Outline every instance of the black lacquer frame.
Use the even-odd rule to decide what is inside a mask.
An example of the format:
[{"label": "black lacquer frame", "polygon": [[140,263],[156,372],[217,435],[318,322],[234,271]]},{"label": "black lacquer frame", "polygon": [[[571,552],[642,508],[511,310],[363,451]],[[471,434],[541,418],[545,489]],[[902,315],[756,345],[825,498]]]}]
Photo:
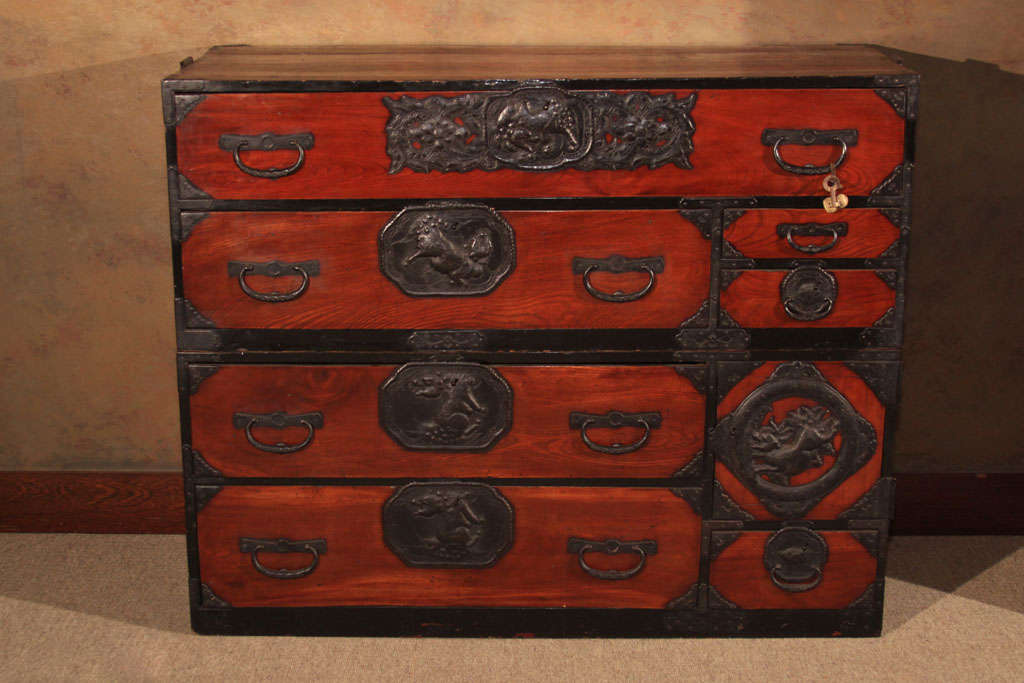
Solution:
[{"label": "black lacquer frame", "polygon": [[887,368],[883,375],[898,372],[903,315],[917,103],[918,77],[908,76],[673,79],[578,79],[552,82],[559,87],[576,90],[782,88],[873,88],[905,121],[905,160],[870,196],[850,197],[850,208],[880,208],[901,228],[899,241],[879,259],[824,259],[830,268],[859,268],[892,271],[898,304],[879,328],[742,330],[731,326],[718,305],[723,270],[774,267],[783,265],[742,258],[724,251],[722,233],[731,211],[758,208],[820,208],[819,197],[759,197],[461,198],[449,200],[483,203],[497,211],[516,209],[678,209],[710,239],[711,275],[706,306],[677,329],[595,330],[221,330],[183,299],[181,245],[205,211],[274,211],[399,210],[433,198],[334,200],[216,200],[205,195],[177,172],[176,126],[206,94],[232,92],[455,91],[510,91],[522,84],[512,81],[435,82],[395,82],[305,81],[245,82],[165,80],[163,84],[178,355],[179,396],[185,484],[190,604],[193,628],[199,633],[289,635],[626,637],[719,636],[872,636],[881,632],[886,539],[892,504],[889,453],[893,422],[898,416],[898,377],[888,383],[882,481],[837,520],[800,520],[795,523],[817,530],[875,531],[878,539],[876,581],[871,592],[842,610],[723,610],[709,584],[711,532],[780,529],[786,522],[758,522],[728,507],[715,487],[713,458],[702,453],[671,479],[464,479],[496,486],[513,485],[697,487],[695,501],[705,522],[698,584],[664,609],[598,609],[349,607],[233,608],[203,584],[197,542],[197,512],[224,485],[404,485],[413,479],[234,479],[224,477],[191,448],[190,396],[218,364],[401,363],[442,360],[485,363],[706,364],[687,374],[703,385],[706,399],[706,438],[715,425],[723,361],[742,361],[752,365],[769,360],[833,361]]}]

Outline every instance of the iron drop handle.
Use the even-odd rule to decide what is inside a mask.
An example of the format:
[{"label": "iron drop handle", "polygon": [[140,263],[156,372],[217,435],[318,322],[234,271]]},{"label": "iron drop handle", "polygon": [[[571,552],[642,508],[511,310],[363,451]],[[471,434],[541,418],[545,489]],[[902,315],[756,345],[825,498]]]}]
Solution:
[{"label": "iron drop handle", "polygon": [[[291,175],[300,169],[304,163],[306,151],[314,147],[314,135],[310,132],[287,135],[279,135],[268,132],[256,135],[224,134],[220,136],[218,144],[221,149],[232,152],[233,158],[237,167],[246,174],[260,178],[275,179]],[[253,150],[270,151],[293,148],[298,150],[298,157],[290,167],[261,169],[248,166],[240,159],[240,152],[244,150]]]},{"label": "iron drop handle", "polygon": [[[835,222],[826,224],[812,223],[781,223],[777,225],[776,230],[778,236],[785,239],[791,248],[806,254],[816,254],[832,249],[838,242],[840,237],[845,236],[848,231],[848,222]],[[826,237],[831,236],[831,242],[822,245],[810,244],[801,245],[794,240],[794,236],[801,237]]]},{"label": "iron drop handle", "polygon": [[[652,540],[626,541],[620,541],[616,539],[608,539],[603,541],[569,537],[567,547],[567,553],[577,554],[580,567],[589,575],[599,579],[608,580],[622,580],[631,578],[639,573],[645,567],[648,556],[656,554],[658,550],[656,541]],[[602,552],[609,555],[613,555],[626,552],[638,554],[639,560],[635,566],[627,570],[600,570],[589,565],[586,561],[585,556],[589,552]]]},{"label": "iron drop handle", "polygon": [[[828,130],[804,129],[765,129],[762,134],[762,144],[771,147],[774,160],[785,171],[799,175],[819,175],[831,172],[843,164],[847,157],[849,147],[856,146],[858,139],[858,131],[854,129]],[[830,144],[840,146],[840,153],[837,160],[828,165],[816,166],[809,164],[801,166],[788,163],[781,157],[781,147],[788,144],[797,144],[805,146]]]},{"label": "iron drop handle", "polygon": [[778,567],[772,567],[769,573],[771,581],[777,587],[787,592],[797,593],[809,591],[817,587],[821,582],[823,575],[821,568],[817,567],[813,567],[811,576],[806,580],[802,581],[793,580],[782,577]]},{"label": "iron drop handle", "polygon": [[[570,412],[569,427],[573,430],[580,430],[582,440],[591,449],[601,453],[615,455],[631,453],[641,448],[647,443],[652,429],[660,428],[662,419],[659,412],[634,413],[624,413],[617,411],[611,411],[604,415],[575,412]],[[643,435],[635,442],[631,444],[624,444],[614,443],[610,445],[597,444],[590,439],[587,430],[592,427],[603,428],[639,427],[644,430]]]},{"label": "iron drop handle", "polygon": [[[631,258],[616,254],[606,258],[599,259],[580,257],[574,257],[572,261],[572,270],[574,274],[582,274],[584,287],[589,294],[599,300],[616,303],[623,303],[637,300],[647,295],[654,287],[657,273],[664,272],[664,257],[653,257]],[[639,290],[627,293],[620,291],[610,293],[599,290],[593,286],[590,280],[590,275],[596,271],[602,271],[614,273],[633,272],[646,272],[649,277],[648,283]]]},{"label": "iron drop handle", "polygon": [[[239,538],[239,546],[240,552],[250,554],[251,561],[255,569],[266,576],[277,579],[297,579],[307,576],[317,568],[321,555],[327,553],[327,544],[325,539],[298,540],[290,540],[285,538],[275,539],[268,539],[246,538]],[[258,555],[260,551],[276,553],[298,553],[302,552],[310,554],[312,559],[307,566],[297,569],[276,569],[268,568],[260,562]]]},{"label": "iron drop handle", "polygon": [[828,316],[832,311],[838,295],[838,282],[833,274],[815,265],[796,267],[786,275],[780,284],[780,297],[785,312],[792,319],[805,322],[820,320]]},{"label": "iron drop handle", "polygon": [[[264,263],[230,261],[228,265],[228,277],[237,277],[240,288],[248,296],[258,301],[269,303],[282,303],[297,299],[307,291],[310,283],[310,277],[319,275],[320,271],[319,261],[314,260],[294,263],[287,263],[275,261]],[[246,276],[251,274],[273,277],[290,276],[298,276],[302,278],[301,283],[293,290],[289,292],[259,292],[251,288],[246,281]]]},{"label": "iron drop handle", "polygon": [[[254,414],[237,412],[233,416],[233,424],[236,429],[244,429],[247,440],[254,447],[262,451],[277,454],[287,454],[299,451],[309,446],[313,441],[316,429],[323,427],[324,421],[323,415],[319,412],[291,415],[281,412],[266,414]],[[288,444],[280,442],[276,444],[268,444],[257,440],[252,433],[253,427],[266,427],[280,429],[294,426],[307,428],[307,435],[301,442],[294,444]]]}]

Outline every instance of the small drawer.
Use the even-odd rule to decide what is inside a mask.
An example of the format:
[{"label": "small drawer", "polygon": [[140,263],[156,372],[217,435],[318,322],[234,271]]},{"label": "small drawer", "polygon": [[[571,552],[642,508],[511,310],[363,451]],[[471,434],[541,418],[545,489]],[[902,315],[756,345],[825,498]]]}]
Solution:
[{"label": "small drawer", "polygon": [[872,489],[881,474],[886,408],[896,401],[899,367],[897,362],[871,361],[827,362],[777,361],[762,363],[720,362],[717,419],[709,438],[709,451],[714,455],[716,480],[715,517],[723,519],[766,520],[809,518],[826,519],[846,515],[863,498],[867,506]]},{"label": "small drawer", "polygon": [[478,92],[214,93],[197,100],[181,94],[184,117],[175,127],[179,192],[183,198],[250,199],[304,199],[436,197],[668,196],[821,195],[821,179],[835,161],[847,195],[866,195],[882,184],[903,160],[904,121],[881,95],[870,89],[785,90],[775,89],[588,91],[529,85],[518,90]]},{"label": "small drawer", "polygon": [[713,608],[768,609],[843,609],[851,607],[872,607],[881,600],[881,582],[877,558],[885,538],[879,530],[837,531],[818,531],[802,526],[789,526],[773,531],[710,531],[711,560],[709,578],[710,591],[709,606]]},{"label": "small drawer", "polygon": [[876,209],[848,209],[831,215],[822,210],[800,209],[775,210],[765,209],[727,213],[727,218],[733,218],[725,227],[723,235],[726,244],[724,258],[785,258],[789,259],[812,258],[862,258],[899,257],[897,248],[901,229],[881,211]]},{"label": "small drawer", "polygon": [[721,274],[721,313],[724,318],[746,329],[771,328],[868,328],[874,326],[893,328],[896,323],[892,318],[897,304],[898,270],[862,270],[830,268],[826,261],[783,269],[756,269],[744,270],[722,269]]},{"label": "small drawer", "polygon": [[705,400],[694,384],[704,366],[697,364],[670,366],[489,366],[459,362],[393,365],[192,365],[190,402],[191,446],[209,466],[228,477],[543,477],[668,478],[690,463],[703,446]]},{"label": "small drawer", "polygon": [[493,486],[476,483],[432,482],[395,486],[255,486],[197,487],[196,496],[202,506],[197,516],[199,572],[208,604],[215,595],[219,606],[319,606],[342,605],[597,607],[661,608],[688,591],[698,580],[701,529],[700,519],[683,497],[695,497],[696,489]]},{"label": "small drawer", "polygon": [[494,211],[479,203],[412,206],[400,212],[241,213],[184,214],[181,221],[189,227],[181,248],[184,297],[209,327],[243,329],[549,329],[674,328],[695,313],[708,294],[711,242],[677,211]]}]

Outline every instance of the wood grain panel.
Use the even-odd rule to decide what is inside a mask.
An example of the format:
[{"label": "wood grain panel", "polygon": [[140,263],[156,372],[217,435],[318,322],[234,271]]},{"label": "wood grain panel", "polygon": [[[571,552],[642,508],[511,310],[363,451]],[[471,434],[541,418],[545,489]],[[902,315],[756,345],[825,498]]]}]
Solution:
[{"label": "wood grain panel", "polygon": [[[674,328],[693,314],[708,295],[710,246],[695,226],[675,211],[638,211],[501,212],[515,229],[517,254],[515,270],[488,295],[465,297],[415,297],[404,294],[379,268],[377,235],[393,214],[389,212],[265,213],[215,213],[200,221],[182,247],[184,294],[202,314],[224,328],[376,329],[400,328]],[[663,256],[666,264],[650,293],[637,301],[622,303],[602,302],[585,291],[581,276],[571,270],[573,256],[604,258],[616,254],[632,257]],[[320,261],[320,274],[312,278],[307,292],[293,302],[262,303],[243,293],[236,278],[227,277],[228,261]],[[593,273],[592,285],[605,291],[636,291],[648,283],[647,273]],[[299,278],[251,277],[246,280],[258,291],[289,291],[299,284]]]},{"label": "wood grain panel", "polygon": [[[877,480],[881,475],[885,422],[885,407],[861,378],[839,362],[817,362],[813,364],[831,384],[846,397],[860,415],[873,425],[877,436],[877,447],[869,461],[841,484],[804,516],[809,519],[832,519],[856,502]],[[757,498],[722,462],[715,465],[715,476],[728,495],[745,510],[760,520],[778,519]],[[780,362],[768,362],[757,368],[737,384],[719,404],[717,414],[720,419],[732,411],[777,368]],[[799,399],[788,399],[774,403],[772,418],[777,422],[783,421],[788,411],[805,402]],[[806,483],[824,473],[834,463],[834,458],[826,458],[822,466],[808,471],[792,481],[796,483]]]},{"label": "wood grain panel", "polygon": [[[190,401],[193,445],[209,463],[227,476],[406,477],[668,477],[691,460],[703,446],[704,400],[688,379],[669,366],[494,366],[513,389],[512,428],[487,452],[424,452],[403,449],[381,429],[378,414],[378,388],[396,367],[378,366],[226,366],[204,381]],[[612,410],[624,412],[661,412],[663,426],[653,430],[646,445],[633,453],[609,456],[592,450],[582,442],[579,430],[569,430],[570,411],[604,414]],[[279,455],[259,451],[248,443],[243,431],[232,426],[233,412],[265,414],[277,411],[292,413],[323,412],[324,424],[309,447],[293,454]],[[596,443],[632,443],[643,434],[639,428],[587,430]],[[299,443],[306,435],[304,427],[282,429],[254,429],[255,437],[265,442]]]},{"label": "wood grain panel", "polygon": [[[724,229],[724,237],[732,246],[746,257],[757,258],[876,258],[899,238],[899,229],[877,210],[865,209],[849,209],[837,214],[829,214],[822,210],[798,209],[794,210],[749,210]],[[778,235],[776,227],[783,223],[813,223],[826,224],[836,222],[845,222],[849,225],[847,234],[839,238],[834,247],[817,254],[808,254],[793,248],[785,238]],[[799,246],[826,246],[832,241],[832,237],[794,237],[794,242]]]},{"label": "wood grain panel", "polygon": [[[178,167],[194,185],[217,199],[294,199],[311,198],[628,196],[723,195],[820,195],[822,176],[798,176],[780,169],[760,137],[765,128],[858,129],[860,140],[838,172],[848,195],[866,195],[884,180],[903,159],[904,121],[873,90],[701,90],[692,114],[696,129],[690,170],[668,165],[656,169],[642,168],[631,171],[589,171],[567,170],[536,172],[509,169],[460,173],[417,173],[407,168],[389,176],[390,159],[386,152],[385,127],[389,114],[381,98],[405,95],[421,98],[462,93],[305,93],[211,94],[198,104],[177,128]],[[255,178],[236,168],[231,153],[217,147],[223,133],[259,134],[267,131],[279,134],[313,132],[316,146],[307,153],[304,166],[295,174],[277,179]],[[795,164],[827,164],[837,153],[831,146],[800,147],[784,146],[784,159]],[[289,166],[296,153],[287,151],[246,152],[246,164],[260,168]]]},{"label": "wood grain panel", "polygon": [[783,270],[752,270],[742,272],[721,294],[721,307],[741,326],[747,328],[803,328],[870,327],[894,305],[896,293],[872,271],[838,270],[829,271],[837,280],[837,295],[831,312],[824,318],[812,321],[795,320],[786,313],[780,293],[781,282],[789,271]]},{"label": "wood grain panel", "polygon": [[818,532],[828,544],[828,559],[823,568],[822,582],[816,587],[803,593],[790,593],[775,586],[763,564],[764,544],[773,532],[750,532],[744,533],[711,563],[710,584],[726,599],[743,609],[839,609],[847,606],[861,595],[875,579],[878,561],[848,532]]},{"label": "wood grain panel", "polygon": [[[429,569],[408,567],[384,545],[380,510],[394,489],[390,487],[224,487],[197,516],[201,580],[234,606],[361,605],[608,607],[659,608],[687,591],[698,578],[700,521],[688,504],[666,489],[507,487],[499,489],[515,509],[514,541],[508,553],[487,569]],[[565,546],[570,535],[589,539],[656,540],[659,549],[639,574],[628,580],[602,580],[589,576],[579,567],[576,555],[568,553]],[[282,580],[266,577],[254,570],[249,555],[239,552],[239,537],[308,539],[325,538],[328,550],[313,573],[299,580]],[[602,569],[625,569],[635,562],[635,556],[589,553],[587,562]],[[276,568],[294,568],[308,563],[308,556],[268,555],[260,559]]]}]

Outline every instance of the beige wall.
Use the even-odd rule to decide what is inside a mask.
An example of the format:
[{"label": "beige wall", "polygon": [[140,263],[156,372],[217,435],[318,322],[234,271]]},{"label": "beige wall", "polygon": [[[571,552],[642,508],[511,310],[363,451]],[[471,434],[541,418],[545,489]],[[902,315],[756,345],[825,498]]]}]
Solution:
[{"label": "beige wall", "polygon": [[[175,469],[178,465],[173,323],[159,78],[175,70],[178,60],[217,43],[461,43],[728,45],[870,42],[934,58],[920,63],[966,77],[957,63],[968,58],[1024,73],[1024,4],[1017,0],[976,2],[928,1],[815,2],[585,1],[421,2],[416,0],[257,2],[8,2],[0,11],[0,318],[0,469]],[[907,454],[897,465],[902,468],[963,469],[1012,466],[1020,448],[1009,437],[979,458],[965,451],[976,437],[968,432],[953,447],[944,431],[959,414],[955,385],[938,398],[930,393],[931,358],[941,358],[930,338],[945,323],[942,310],[934,313],[907,342],[917,361],[908,354],[908,400],[917,401],[896,445]],[[912,269],[912,276],[941,288],[941,250],[932,253],[930,270]],[[993,397],[986,384],[970,387],[974,411],[992,416],[992,408],[976,403]],[[1008,376],[991,362],[991,378],[1014,406]],[[1019,90],[1020,79],[983,66],[986,74]],[[1019,228],[1018,214],[996,213],[996,223]],[[957,93],[949,92],[950,104],[931,101],[937,116],[951,107]],[[1020,187],[1018,172],[999,191]],[[968,345],[958,360],[969,365],[973,351]],[[1009,112],[1019,112],[1019,100],[1011,97]],[[944,144],[942,131],[935,127],[935,144]]]}]

